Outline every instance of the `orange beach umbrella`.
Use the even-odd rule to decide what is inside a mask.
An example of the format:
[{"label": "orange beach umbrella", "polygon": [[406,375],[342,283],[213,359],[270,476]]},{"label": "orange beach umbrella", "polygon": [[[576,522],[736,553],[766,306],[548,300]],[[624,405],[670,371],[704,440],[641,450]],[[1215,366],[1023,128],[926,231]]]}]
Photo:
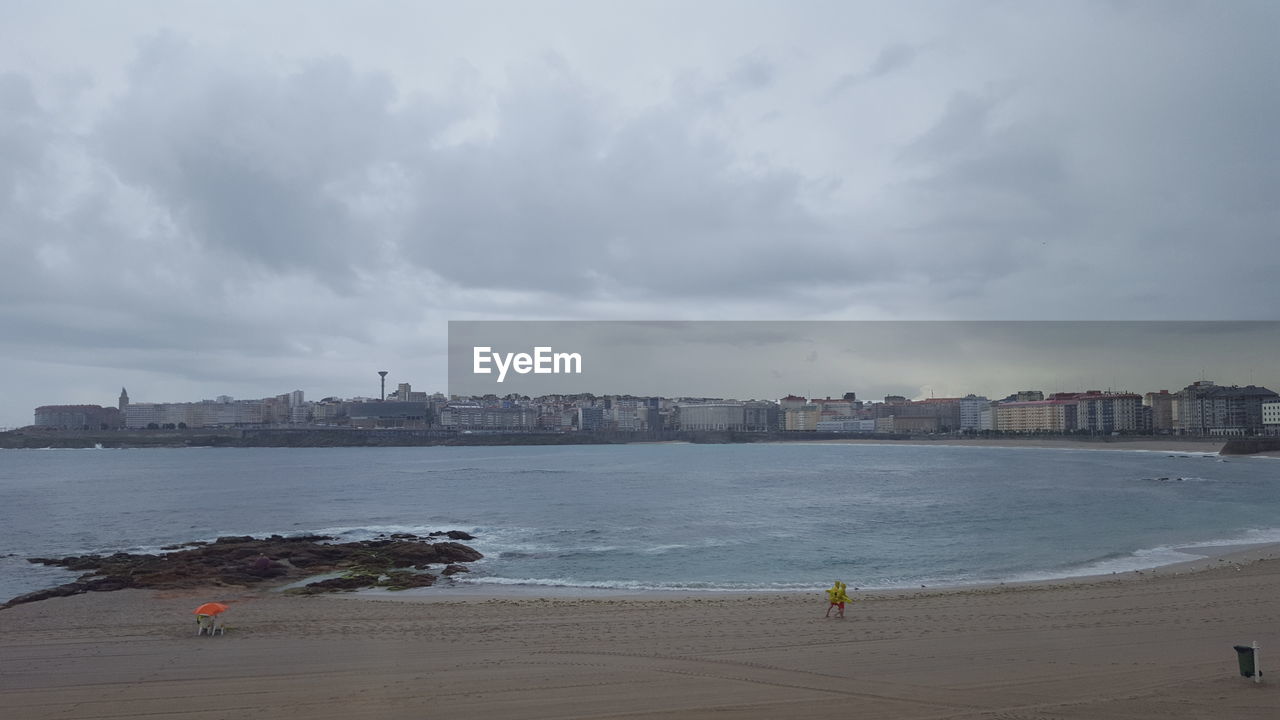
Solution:
[{"label": "orange beach umbrella", "polygon": [[228,609],[227,605],[219,603],[205,603],[194,610],[194,614],[199,615],[207,615],[212,616],[220,614]]}]

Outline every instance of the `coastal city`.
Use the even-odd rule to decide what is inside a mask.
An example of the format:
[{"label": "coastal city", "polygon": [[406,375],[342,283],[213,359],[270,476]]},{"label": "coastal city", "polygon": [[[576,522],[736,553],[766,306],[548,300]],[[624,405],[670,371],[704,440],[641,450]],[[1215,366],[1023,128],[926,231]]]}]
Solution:
[{"label": "coastal city", "polygon": [[790,395],[774,400],[574,394],[531,397],[518,395],[450,396],[413,390],[410,383],[400,383],[388,394],[383,372],[379,396],[307,400],[302,389],[263,399],[234,399],[228,395],[194,402],[138,402],[122,387],[115,407],[95,405],[46,405],[34,409],[34,428],[52,430],[176,430],[202,428],[333,428],[433,430],[458,433],[622,433],[653,434],[665,432],[810,433],[892,435],[949,434],[1067,434],[1229,436],[1280,435],[1280,394],[1261,386],[1220,385],[1204,379],[1176,391],[1126,392],[1094,390],[1046,393],[1040,390],[1020,390],[998,400],[976,395],[915,399],[893,394],[874,401],[860,400],[855,391],[822,398]]}]

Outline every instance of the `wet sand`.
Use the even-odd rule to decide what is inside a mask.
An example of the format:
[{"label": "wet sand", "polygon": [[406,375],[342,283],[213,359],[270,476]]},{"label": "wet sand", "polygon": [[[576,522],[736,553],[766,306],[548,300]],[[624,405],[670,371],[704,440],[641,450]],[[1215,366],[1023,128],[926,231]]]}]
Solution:
[{"label": "wet sand", "polygon": [[[1280,718],[1280,693],[1270,681],[1259,685],[1238,676],[1233,645],[1259,641],[1264,671],[1272,661],[1280,678],[1280,549],[1265,546],[1152,571],[1018,586],[858,593],[844,620],[824,619],[821,594],[458,598],[287,597],[271,591],[114,592],[55,599],[0,611],[0,717],[27,720],[47,718],[780,718],[998,719],[1200,718]],[[226,636],[197,638],[191,609],[208,599],[231,603]]]}]

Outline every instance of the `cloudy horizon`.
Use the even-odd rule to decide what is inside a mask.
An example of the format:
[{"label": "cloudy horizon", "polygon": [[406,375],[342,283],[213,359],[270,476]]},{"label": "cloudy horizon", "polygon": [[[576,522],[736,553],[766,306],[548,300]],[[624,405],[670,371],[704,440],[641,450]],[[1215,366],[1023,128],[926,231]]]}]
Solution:
[{"label": "cloudy horizon", "polygon": [[[819,2],[177,3],[137,2],[7,2],[0,34],[0,330],[1,426],[25,426],[38,404],[112,404],[122,385],[139,401],[190,401],[222,395],[261,398],[303,388],[309,397],[374,395],[377,369],[425,391],[445,390],[449,320],[1275,320],[1280,272],[1280,114],[1279,5],[1270,2],[890,3]],[[1260,384],[1275,375],[1273,358],[1245,358]],[[1079,373],[1106,379],[1106,357]],[[959,384],[940,367],[937,386]],[[1243,385],[1250,377],[1209,377]]]}]

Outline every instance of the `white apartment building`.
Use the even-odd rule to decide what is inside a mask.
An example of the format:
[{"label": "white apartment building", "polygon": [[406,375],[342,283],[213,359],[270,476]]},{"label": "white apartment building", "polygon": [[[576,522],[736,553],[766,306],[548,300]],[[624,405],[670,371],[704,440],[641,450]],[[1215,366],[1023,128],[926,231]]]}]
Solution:
[{"label": "white apartment building", "polygon": [[1262,420],[1264,432],[1268,434],[1280,434],[1280,398],[1273,400],[1267,400],[1262,403]]},{"label": "white apartment building", "polygon": [[959,400],[960,410],[960,431],[976,431],[984,429],[982,421],[983,411],[989,409],[990,403],[988,398],[970,394]]},{"label": "white apartment building", "polygon": [[200,427],[259,424],[264,421],[264,403],[260,400],[248,400],[236,401],[226,398],[226,402],[207,400],[196,403],[130,403],[125,408],[125,426],[129,428],[145,428],[154,423],[161,426],[168,424],[177,425],[181,423],[193,428]]}]

